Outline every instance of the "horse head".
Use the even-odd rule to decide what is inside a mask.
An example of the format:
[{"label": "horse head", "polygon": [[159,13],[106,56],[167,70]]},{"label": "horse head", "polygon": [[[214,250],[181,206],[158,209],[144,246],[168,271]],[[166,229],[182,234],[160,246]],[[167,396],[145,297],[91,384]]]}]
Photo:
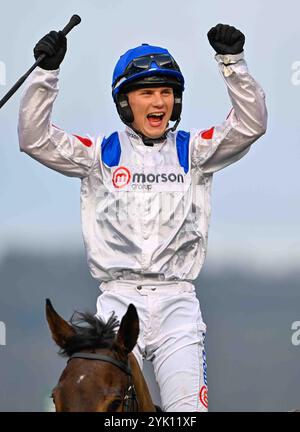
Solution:
[{"label": "horse head", "polygon": [[[49,299],[46,299],[46,316],[53,339],[60,348],[60,354],[69,358],[68,362],[56,386],[53,390],[52,395],[56,410],[73,412],[84,411],[110,412],[129,411],[156,411],[151,398],[145,379],[132,351],[137,342],[139,331],[139,321],[136,309],[133,303],[129,305],[126,313],[122,319],[120,325],[114,313],[110,317],[106,323],[92,314],[75,312],[69,322],[65,321],[54,309]],[[115,329],[119,326],[117,333]]]}]

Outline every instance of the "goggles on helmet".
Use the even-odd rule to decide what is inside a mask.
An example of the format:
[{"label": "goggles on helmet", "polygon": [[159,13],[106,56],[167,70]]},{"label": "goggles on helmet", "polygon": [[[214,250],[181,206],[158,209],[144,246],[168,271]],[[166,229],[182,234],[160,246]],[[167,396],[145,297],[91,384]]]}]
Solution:
[{"label": "goggles on helmet", "polygon": [[166,54],[154,54],[151,55],[140,57],[132,60],[127,67],[124,73],[125,76],[128,77],[132,76],[134,74],[150,69],[153,62],[155,62],[158,67],[165,69],[171,69],[175,70],[180,71],[179,67],[175,61],[170,55]]},{"label": "goggles on helmet", "polygon": [[113,84],[113,88],[114,90],[119,83],[125,79],[128,79],[138,74],[152,69],[156,70],[156,67],[152,68],[153,61],[157,67],[164,70],[168,70],[175,71],[181,74],[180,68],[176,62],[171,55],[167,54],[152,54],[133,59],[128,65],[125,70],[123,74],[117,77],[117,78]]}]

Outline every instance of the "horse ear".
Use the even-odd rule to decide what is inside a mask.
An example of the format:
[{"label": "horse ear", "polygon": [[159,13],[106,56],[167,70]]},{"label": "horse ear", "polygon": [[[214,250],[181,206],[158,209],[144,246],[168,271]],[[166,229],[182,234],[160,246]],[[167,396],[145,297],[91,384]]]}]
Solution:
[{"label": "horse ear", "polygon": [[75,335],[75,332],[71,325],[62,318],[54,309],[50,300],[46,298],[46,316],[51,333],[53,339],[59,347],[63,348],[65,345],[67,340],[71,337]]},{"label": "horse ear", "polygon": [[114,344],[114,348],[118,351],[127,355],[131,352],[136,345],[139,333],[139,320],[137,312],[135,306],[132,304],[130,304],[125,315],[123,317],[121,321],[120,325]]}]

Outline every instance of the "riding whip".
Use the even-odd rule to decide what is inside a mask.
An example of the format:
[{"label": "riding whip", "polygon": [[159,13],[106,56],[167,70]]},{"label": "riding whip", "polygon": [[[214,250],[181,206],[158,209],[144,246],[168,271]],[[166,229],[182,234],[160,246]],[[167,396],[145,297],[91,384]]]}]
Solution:
[{"label": "riding whip", "polygon": [[[47,55],[48,54],[42,53],[35,62],[30,68],[14,85],[6,94],[0,101],[0,108],[4,105],[24,82],[32,71],[42,62]],[[77,25],[81,22],[81,18],[77,15],[73,15],[70,20],[68,24],[63,28],[62,32],[65,36]]]}]

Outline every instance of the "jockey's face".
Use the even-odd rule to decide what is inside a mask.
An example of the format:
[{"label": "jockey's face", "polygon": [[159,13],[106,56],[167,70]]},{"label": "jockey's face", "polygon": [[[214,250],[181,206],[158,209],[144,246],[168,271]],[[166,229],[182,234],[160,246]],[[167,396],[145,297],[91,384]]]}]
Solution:
[{"label": "jockey's face", "polygon": [[172,113],[174,102],[174,98],[173,89],[170,87],[151,87],[149,88],[144,88],[132,91],[128,93],[128,100],[134,116],[134,121],[131,125],[138,131],[150,138],[159,138],[165,132]]}]

